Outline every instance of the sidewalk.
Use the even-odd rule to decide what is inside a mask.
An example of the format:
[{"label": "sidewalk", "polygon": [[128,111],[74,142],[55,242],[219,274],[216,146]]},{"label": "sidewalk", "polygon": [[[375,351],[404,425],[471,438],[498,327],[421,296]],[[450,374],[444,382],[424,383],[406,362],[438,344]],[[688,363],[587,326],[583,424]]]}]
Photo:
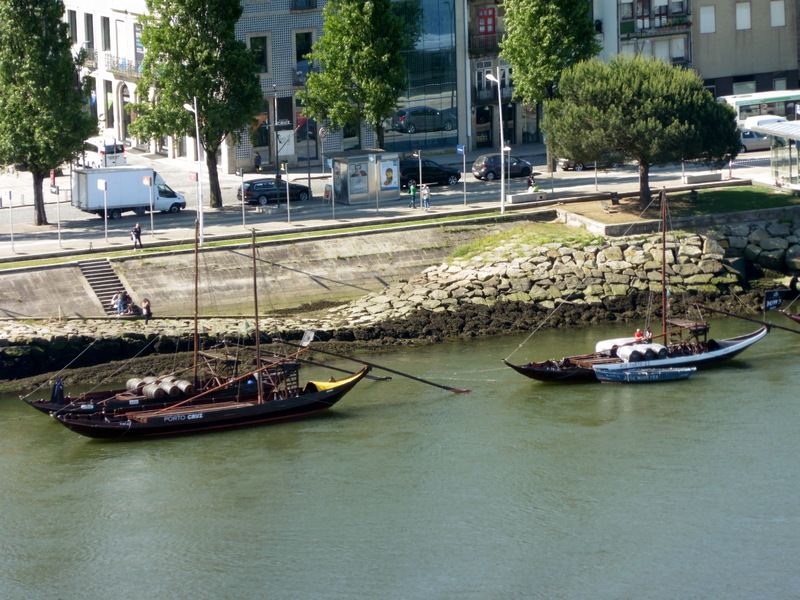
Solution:
[{"label": "sidewalk", "polygon": [[[26,208],[19,207],[21,199],[33,197],[30,173],[0,174],[0,190],[12,189],[14,211],[0,208],[0,261],[5,262],[104,251],[131,251],[130,229],[137,220],[142,223],[144,248],[180,243],[192,244],[197,202],[197,187],[188,174],[197,171],[198,163],[184,159],[173,159],[133,150],[128,152],[128,164],[154,167],[172,188],[187,197],[187,210],[177,215],[153,215],[154,230],[150,230],[150,216],[136,217],[129,215],[108,223],[108,238],[106,242],[103,220],[72,208],[64,196],[56,212],[56,196],[50,193],[49,182],[45,182],[44,195],[49,226],[37,227],[32,225],[32,202],[25,201]],[[310,179],[314,199],[308,202],[266,207],[246,206],[243,214],[242,206],[235,198],[243,179],[235,175],[219,173],[223,202],[221,210],[207,208],[207,173],[201,172],[203,187],[203,234],[205,240],[239,237],[255,228],[260,235],[275,233],[305,233],[315,229],[394,222],[410,222],[456,214],[463,215],[491,212],[500,210],[500,185],[497,181],[475,183],[469,170],[476,157],[493,150],[485,149],[466,152],[466,158],[453,150],[436,154],[432,150],[427,155],[431,160],[460,168],[466,159],[467,171],[466,178],[472,189],[464,196],[462,184],[432,187],[432,210],[428,213],[407,208],[407,198],[377,206],[375,202],[351,205],[335,204],[323,201],[324,186],[330,183],[330,173],[319,167],[290,171],[288,177],[290,181],[305,183]],[[629,165],[612,171],[595,171],[545,173],[538,178],[541,190],[552,200],[561,202],[571,198],[596,197],[600,194],[635,192],[639,188],[637,167]],[[680,168],[667,170],[653,170],[650,183],[653,190],[682,186]],[[541,163],[545,152],[544,144],[527,144],[513,147],[512,155]],[[524,192],[525,178],[510,179],[508,194]],[[749,168],[740,167],[734,177],[743,179],[756,178]],[[535,208],[530,204],[506,204],[505,208],[508,212]],[[69,188],[69,172],[57,178],[57,185],[63,189]],[[61,241],[58,237],[57,213],[61,220]],[[257,177],[253,173],[244,175],[244,181]],[[12,226],[14,235],[13,248],[10,237]],[[9,221],[12,211],[14,222]]]}]

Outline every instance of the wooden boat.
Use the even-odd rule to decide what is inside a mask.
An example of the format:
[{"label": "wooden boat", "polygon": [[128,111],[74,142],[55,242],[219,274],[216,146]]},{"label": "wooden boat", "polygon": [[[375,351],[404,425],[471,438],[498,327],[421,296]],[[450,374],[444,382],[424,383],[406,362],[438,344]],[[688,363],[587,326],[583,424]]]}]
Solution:
[{"label": "wooden boat", "polygon": [[[36,399],[22,398],[26,403],[38,410],[50,414],[106,412],[111,413],[120,409],[143,407],[161,407],[182,402],[195,395],[236,377],[237,360],[224,354],[211,352],[199,352],[204,361],[205,376],[197,385],[174,374],[128,379],[125,388],[85,392],[75,396],[65,395],[63,384],[60,379],[55,382],[49,399]],[[276,367],[270,369],[266,376],[274,387],[285,378],[287,371],[297,371],[300,365],[298,361],[285,357],[273,357]],[[241,382],[235,386],[222,388],[210,396],[216,401],[255,393],[255,385]]]},{"label": "wooden boat", "polygon": [[797,323],[800,323],[800,314],[789,313],[789,312],[783,310],[779,310],[779,312],[788,318]]},{"label": "wooden boat", "polygon": [[[258,425],[308,417],[328,410],[340,400],[367,375],[372,367],[365,365],[358,373],[342,379],[329,381],[309,381],[301,388],[292,381],[278,388],[264,389],[267,385],[255,386],[257,391],[241,395],[234,399],[220,399],[215,401],[212,395],[214,390],[162,408],[138,407],[117,410],[112,413],[100,411],[86,414],[72,413],[55,414],[56,420],[74,432],[91,438],[132,440],[160,436],[206,432]],[[252,384],[263,379],[261,369],[237,379],[249,379]],[[240,382],[234,381],[224,385],[228,389]]]},{"label": "wooden boat", "polygon": [[598,380],[604,383],[642,383],[659,382],[681,380],[687,378],[697,371],[695,367],[640,368],[618,369],[608,369],[600,365],[594,368]]},{"label": "wooden boat", "polygon": [[[255,243],[255,229],[253,235],[253,288],[255,315],[255,368],[243,374],[229,377],[216,373],[199,385],[198,369],[200,355],[197,323],[199,311],[195,305],[194,370],[192,382],[186,381],[169,388],[170,394],[148,394],[146,385],[142,387],[128,385],[126,393],[104,392],[81,398],[86,402],[72,402],[50,413],[62,424],[74,432],[90,437],[108,439],[132,439],[227,429],[307,417],[329,409],[367,375],[372,368],[365,363],[360,371],[342,379],[327,381],[310,381],[301,387],[299,383],[299,363],[290,355],[266,360],[261,356],[258,314]],[[52,391],[51,404],[63,400],[63,388]],[[295,355],[306,350],[310,339],[305,340]],[[161,382],[153,384],[152,392],[163,391]],[[36,408],[45,410],[44,403]],[[197,293],[197,275],[194,286]]]},{"label": "wooden boat", "polygon": [[662,252],[661,260],[662,268],[661,295],[662,333],[652,339],[660,340],[661,344],[647,343],[634,338],[599,341],[593,353],[519,365],[503,360],[505,364],[526,377],[545,382],[598,382],[596,367],[600,366],[607,371],[648,368],[705,367],[731,359],[765,337],[772,325],[763,323],[759,329],[745,335],[726,339],[708,339],[709,323],[681,319],[668,319],[666,273],[666,192],[661,190]]}]

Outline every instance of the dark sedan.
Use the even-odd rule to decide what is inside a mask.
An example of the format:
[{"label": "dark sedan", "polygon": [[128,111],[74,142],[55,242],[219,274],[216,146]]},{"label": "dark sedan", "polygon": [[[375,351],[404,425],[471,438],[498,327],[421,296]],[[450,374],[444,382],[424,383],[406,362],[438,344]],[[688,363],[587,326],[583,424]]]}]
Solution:
[{"label": "dark sedan", "polygon": [[414,180],[418,183],[448,185],[455,185],[461,178],[461,171],[455,168],[439,164],[433,161],[425,159],[422,160],[422,181],[419,183],[420,164],[417,159],[409,159],[400,161],[400,183],[401,187],[406,188],[410,180]]},{"label": "dark sedan", "polygon": [[[246,202],[253,204],[266,205],[267,203],[285,201],[287,194],[286,184],[285,180],[278,180],[274,178],[266,178],[262,179],[256,179],[244,182],[238,189],[237,194],[237,199],[241,202],[243,189]],[[311,199],[312,195],[310,189],[304,185],[293,183],[289,183],[289,196],[291,201],[305,201]]]},{"label": "dark sedan", "polygon": [[457,117],[455,111],[452,109],[439,110],[431,107],[423,106],[418,107],[404,108],[398,110],[392,118],[391,128],[395,131],[412,134],[418,131],[451,131],[457,127]]},{"label": "dark sedan", "polygon": [[490,181],[500,177],[501,173],[505,171],[507,177],[526,177],[532,173],[532,165],[527,161],[518,157],[510,156],[505,157],[505,169],[501,169],[501,157],[499,153],[482,155],[473,163],[472,170],[473,176],[477,179],[483,179]]}]

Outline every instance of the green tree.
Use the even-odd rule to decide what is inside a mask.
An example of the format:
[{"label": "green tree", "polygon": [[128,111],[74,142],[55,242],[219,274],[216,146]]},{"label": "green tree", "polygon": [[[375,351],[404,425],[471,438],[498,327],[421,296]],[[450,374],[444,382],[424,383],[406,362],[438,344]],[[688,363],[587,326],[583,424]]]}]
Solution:
[{"label": "green tree", "polygon": [[263,95],[253,59],[245,44],[235,38],[235,27],[242,13],[241,3],[228,0],[147,0],[148,15],[143,16],[141,40],[146,50],[141,72],[140,90],[150,90],[148,98],[129,107],[135,117],[129,129],[134,136],[147,140],[164,136],[195,135],[195,115],[184,108],[184,104],[192,105],[196,97],[200,140],[208,173],[211,207],[221,207],[222,201],[216,162],[216,154],[227,135],[238,141],[240,131],[252,124],[263,103]]},{"label": "green tree", "polygon": [[[382,147],[384,142],[383,122],[395,112],[399,96],[407,86],[408,73],[402,52],[412,46],[418,35],[418,16],[410,23],[397,15],[390,0],[330,0],[323,10],[323,35],[314,45],[309,57],[321,70],[309,73],[304,100],[304,113],[320,122],[326,122],[334,129],[350,126],[359,126],[362,121],[368,123],[376,133],[378,146]],[[403,1],[398,9],[408,17],[410,4]],[[410,10],[411,15],[420,15],[418,11]]]},{"label": "green tree", "polygon": [[17,0],[0,0],[0,164],[8,166],[15,165],[30,171],[33,177],[34,225],[44,225],[48,223],[44,206],[42,185],[50,171],[71,160],[83,147],[85,140],[98,132],[97,121],[88,113],[89,81],[80,81],[67,24],[63,21],[64,5],[60,0],[38,0],[34,2],[21,2]]},{"label": "green tree", "polygon": [[548,150],[558,155],[568,156],[579,162],[603,161],[611,158],[638,163],[641,199],[644,204],[650,201],[649,174],[651,167],[687,160],[699,160],[716,168],[737,155],[740,144],[734,112],[730,107],[715,100],[695,71],[672,66],[660,60],[641,56],[618,55],[608,63],[592,60],[578,64],[564,71],[559,84],[560,97],[546,102],[543,129],[547,136]]},{"label": "green tree", "polygon": [[513,68],[514,93],[527,104],[534,105],[546,99],[553,99],[557,93],[557,84],[563,70],[572,65],[595,56],[600,50],[600,45],[596,38],[595,26],[590,17],[591,2],[584,0],[505,0],[503,4],[505,11],[505,36],[501,43],[501,55]]}]

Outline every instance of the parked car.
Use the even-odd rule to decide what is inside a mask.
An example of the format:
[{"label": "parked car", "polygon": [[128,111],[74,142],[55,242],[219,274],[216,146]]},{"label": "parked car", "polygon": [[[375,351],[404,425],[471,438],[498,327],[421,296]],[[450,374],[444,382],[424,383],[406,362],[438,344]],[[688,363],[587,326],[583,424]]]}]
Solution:
[{"label": "parked car", "polygon": [[741,130],[740,134],[741,150],[743,152],[771,149],[771,141],[769,136],[765,134],[748,130]]},{"label": "parked car", "polygon": [[[278,202],[286,200],[286,181],[273,178],[265,178],[246,181],[238,188],[237,195],[237,200],[241,201],[242,197],[242,190],[244,190],[244,198],[247,203],[254,204],[265,205],[270,202]],[[305,185],[293,183],[289,183],[289,193],[290,201],[305,201],[312,198],[311,190]]]},{"label": "parked car", "polygon": [[440,110],[426,106],[419,106],[399,109],[392,118],[391,128],[396,131],[412,134],[418,131],[436,131],[440,130],[451,131],[457,127],[457,117],[454,109],[446,109]]},{"label": "parked car", "polygon": [[[567,158],[559,158],[557,162],[558,167],[565,171],[572,170],[579,171],[595,169],[595,162],[577,162]],[[617,168],[620,163],[615,159],[611,158],[609,159],[605,159],[601,162],[598,162],[598,168],[601,169]]]},{"label": "parked car", "polygon": [[[473,176],[478,179],[483,179],[491,181],[501,176],[501,153],[487,154],[479,156],[473,164],[472,169]],[[505,170],[507,177],[527,177],[532,171],[532,165],[527,161],[517,157],[511,156],[506,158],[506,168]]]},{"label": "parked car", "polygon": [[439,164],[431,160],[422,158],[422,181],[419,182],[420,165],[418,159],[405,159],[400,161],[400,184],[402,188],[406,188],[410,179],[419,183],[449,185],[455,185],[461,178],[461,171],[455,168]]}]

